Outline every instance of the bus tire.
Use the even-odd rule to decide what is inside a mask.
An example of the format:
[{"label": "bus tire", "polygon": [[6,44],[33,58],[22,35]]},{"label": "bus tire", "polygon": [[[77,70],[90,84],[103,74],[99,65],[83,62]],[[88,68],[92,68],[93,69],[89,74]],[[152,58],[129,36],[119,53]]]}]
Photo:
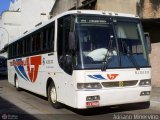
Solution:
[{"label": "bus tire", "polygon": [[55,86],[53,82],[52,81],[48,88],[48,100],[53,107],[57,109],[58,109],[62,108],[62,104],[57,101],[57,94]]},{"label": "bus tire", "polygon": [[150,106],[150,101],[145,101],[147,102],[143,102],[135,103],[134,105],[134,103],[130,106],[136,109],[148,109]]},{"label": "bus tire", "polygon": [[15,74],[15,86],[17,91],[21,91],[21,88],[19,86],[19,82],[17,81],[19,81],[17,76]]},{"label": "bus tire", "polygon": [[139,105],[141,105],[143,109],[148,109],[150,106],[150,101],[146,101],[148,102],[143,102]]}]

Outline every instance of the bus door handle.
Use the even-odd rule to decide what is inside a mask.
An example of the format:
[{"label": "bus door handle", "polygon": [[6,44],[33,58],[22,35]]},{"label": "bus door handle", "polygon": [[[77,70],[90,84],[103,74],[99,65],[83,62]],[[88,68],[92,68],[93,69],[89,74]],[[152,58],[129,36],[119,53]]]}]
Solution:
[{"label": "bus door handle", "polygon": [[54,53],[49,53],[48,56],[50,56],[54,55]]}]

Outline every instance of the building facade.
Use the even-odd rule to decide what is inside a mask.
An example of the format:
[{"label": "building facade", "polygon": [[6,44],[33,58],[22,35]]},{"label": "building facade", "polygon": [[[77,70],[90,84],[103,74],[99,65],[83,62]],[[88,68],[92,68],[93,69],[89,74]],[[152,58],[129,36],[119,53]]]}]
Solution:
[{"label": "building facade", "polygon": [[109,0],[56,0],[56,2],[52,9],[51,13],[49,13],[53,16],[54,16],[63,12],[77,7],[79,9],[91,9],[102,10],[115,12],[128,13],[133,14],[137,14],[137,8],[136,10],[137,2],[139,2],[139,0],[111,0],[113,1]]},{"label": "building facade", "polygon": [[4,46],[13,40],[17,37],[23,34],[24,32],[34,28],[37,23],[48,21],[49,17],[50,19],[49,13],[51,10],[54,4],[55,0],[12,0],[10,4],[10,7],[8,11],[4,11],[0,19],[0,52],[4,47]]}]

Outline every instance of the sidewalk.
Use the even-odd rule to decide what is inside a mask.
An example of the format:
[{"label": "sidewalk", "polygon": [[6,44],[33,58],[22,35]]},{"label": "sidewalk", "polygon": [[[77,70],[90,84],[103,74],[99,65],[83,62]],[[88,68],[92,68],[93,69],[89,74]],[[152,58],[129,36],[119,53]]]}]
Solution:
[{"label": "sidewalk", "polygon": [[160,103],[160,87],[152,87],[151,98],[151,103],[152,101],[155,102]]}]

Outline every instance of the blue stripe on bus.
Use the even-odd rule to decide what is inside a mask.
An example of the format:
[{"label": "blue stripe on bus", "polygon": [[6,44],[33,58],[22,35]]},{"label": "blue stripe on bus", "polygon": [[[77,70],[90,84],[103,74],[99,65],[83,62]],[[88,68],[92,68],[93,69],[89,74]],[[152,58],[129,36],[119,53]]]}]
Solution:
[{"label": "blue stripe on bus", "polygon": [[23,66],[18,66],[18,68],[20,72],[25,78],[26,80],[30,81],[27,76]]},{"label": "blue stripe on bus", "polygon": [[21,77],[26,80],[21,74],[17,67],[15,67],[16,72],[21,76],[19,77]]},{"label": "blue stripe on bus", "polygon": [[88,75],[89,77],[97,80],[107,80],[105,78],[100,75]]}]

